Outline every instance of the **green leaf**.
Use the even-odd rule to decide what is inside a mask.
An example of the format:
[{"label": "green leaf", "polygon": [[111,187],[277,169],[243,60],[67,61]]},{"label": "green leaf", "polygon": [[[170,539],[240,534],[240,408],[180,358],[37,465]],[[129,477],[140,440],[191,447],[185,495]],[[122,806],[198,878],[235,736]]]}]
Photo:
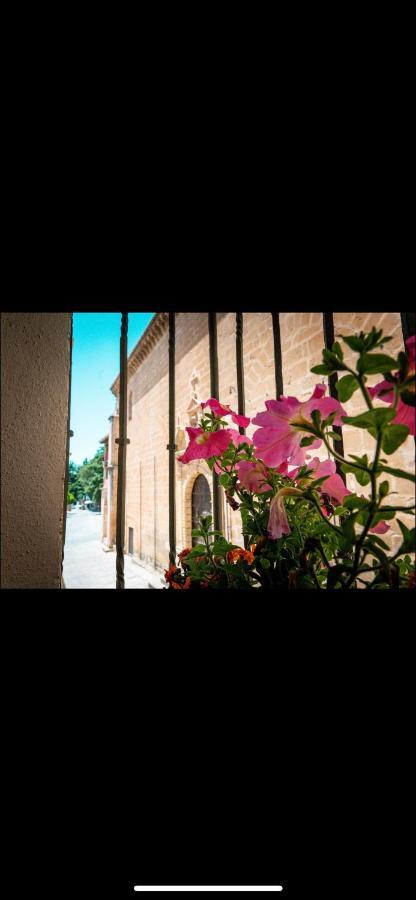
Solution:
[{"label": "green leaf", "polygon": [[341,528],[342,532],[342,536],[340,539],[340,549],[344,552],[348,552],[352,547],[356,540],[354,524],[356,515],[351,515],[342,522]]},{"label": "green leaf", "polygon": [[359,388],[359,384],[355,376],[351,375],[345,375],[337,381],[336,386],[337,391],[340,402],[344,402],[350,399],[354,392]]},{"label": "green leaf", "polygon": [[315,435],[313,435],[309,437],[304,437],[301,439],[300,446],[303,447],[308,446],[313,443],[316,439]]},{"label": "green leaf", "polygon": [[203,532],[199,530],[193,529],[191,532],[191,536],[194,537],[199,537],[203,536]]},{"label": "green leaf", "polygon": [[363,339],[356,335],[354,336],[342,336],[342,340],[354,351],[360,353],[365,349],[365,343]]},{"label": "green leaf", "polygon": [[398,424],[391,424],[385,430],[382,441],[382,450],[388,455],[392,454],[406,439],[409,434],[409,429],[407,426]]},{"label": "green leaf", "polygon": [[323,363],[330,368],[331,371],[345,370],[346,366],[342,363],[335,354],[328,350],[324,349],[322,354],[323,358]]},{"label": "green leaf", "polygon": [[342,516],[349,512],[348,511],[344,506],[337,506],[334,511],[334,514],[338,516]]},{"label": "green leaf", "polygon": [[386,555],[381,548],[376,545],[371,545],[373,544],[369,541],[365,543],[366,549],[381,562],[385,562],[389,560]]},{"label": "green leaf", "polygon": [[370,483],[371,478],[370,474],[356,467],[352,464],[342,464],[341,469],[345,474],[350,473],[354,474],[357,481],[361,486],[365,486]]},{"label": "green leaf", "polygon": [[194,548],[193,547],[189,554],[187,554],[186,560],[190,559],[196,556],[201,555],[201,556],[206,554],[206,549],[205,545],[201,544],[197,544]]},{"label": "green leaf", "polygon": [[377,469],[377,473],[384,472],[403,479],[408,480],[416,484],[416,478],[414,474],[408,473],[396,468],[392,468],[385,465],[379,464]]},{"label": "green leaf", "polygon": [[327,432],[327,437],[329,437],[336,441],[342,440],[342,435],[338,434],[337,432],[331,431],[329,432]]},{"label": "green leaf", "polygon": [[344,506],[348,509],[356,509],[366,507],[370,501],[366,498],[363,498],[353,494],[352,495],[348,495],[344,498],[343,502]]},{"label": "green leaf", "polygon": [[335,410],[334,412],[330,413],[322,422],[322,428],[330,427],[333,423],[337,413]]},{"label": "green leaf", "polygon": [[227,488],[233,485],[233,480],[230,476],[230,475],[224,473],[220,476],[219,481],[219,482],[222,486]]},{"label": "green leaf", "polygon": [[397,368],[397,361],[393,358],[384,354],[363,354],[358,361],[357,366],[357,370],[362,374],[371,374],[389,372]]},{"label": "green leaf", "polygon": [[390,510],[386,508],[380,508],[373,516],[371,524],[371,527],[373,527],[381,521],[385,521],[389,520],[394,519],[396,514],[394,510]]},{"label": "green leaf", "polygon": [[389,483],[387,480],[382,482],[379,486],[379,497],[382,498],[386,496],[389,492]]},{"label": "green leaf", "polygon": [[219,539],[212,544],[210,548],[211,552],[215,555],[225,555],[229,550],[237,549],[237,545],[227,542],[225,538],[221,540]]},{"label": "green leaf", "polygon": [[374,542],[379,545],[385,549],[389,550],[390,548],[388,544],[382,539],[377,535],[373,534],[372,534],[367,537],[366,543],[370,542],[372,543]]},{"label": "green leaf", "polygon": [[311,368],[310,371],[315,374],[320,374],[327,375],[331,374],[332,370],[332,368],[322,364],[321,364]]},{"label": "green leaf", "polygon": [[398,523],[403,535],[403,543],[400,549],[401,554],[407,552],[412,553],[416,553],[415,538],[415,528],[411,529],[408,529],[401,520],[397,519]]},{"label": "green leaf", "polygon": [[312,422],[317,429],[318,430],[320,429],[321,421],[321,415],[320,411],[318,409],[314,410],[313,410],[311,414],[311,418]]},{"label": "green leaf", "polygon": [[394,418],[396,414],[395,410],[389,408],[387,409],[377,408],[353,417],[347,416],[342,417],[345,424],[350,424],[358,427],[367,429],[371,428],[376,429],[380,428],[387,424]]},{"label": "green leaf", "polygon": [[343,352],[341,347],[339,343],[338,342],[334,342],[331,349],[334,354],[341,360],[343,360]]}]

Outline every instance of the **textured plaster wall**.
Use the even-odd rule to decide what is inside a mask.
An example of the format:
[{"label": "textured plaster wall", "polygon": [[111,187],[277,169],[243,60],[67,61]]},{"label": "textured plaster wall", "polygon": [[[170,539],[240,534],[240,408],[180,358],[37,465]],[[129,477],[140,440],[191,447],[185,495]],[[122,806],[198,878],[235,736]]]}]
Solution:
[{"label": "textured plaster wall", "polygon": [[60,588],[63,544],[64,488],[66,465],[70,363],[71,313],[1,313],[1,588]]}]

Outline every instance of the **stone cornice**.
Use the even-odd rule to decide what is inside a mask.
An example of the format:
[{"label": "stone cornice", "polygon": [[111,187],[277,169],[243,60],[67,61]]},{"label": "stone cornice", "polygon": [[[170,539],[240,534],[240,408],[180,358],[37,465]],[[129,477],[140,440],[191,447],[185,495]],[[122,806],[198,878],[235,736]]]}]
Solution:
[{"label": "stone cornice", "polygon": [[[154,316],[128,358],[128,375],[129,379],[136,372],[140,365],[157,343],[167,327],[168,321],[168,313],[162,312],[158,312]],[[118,398],[119,392],[119,374],[111,386],[111,392]]]}]

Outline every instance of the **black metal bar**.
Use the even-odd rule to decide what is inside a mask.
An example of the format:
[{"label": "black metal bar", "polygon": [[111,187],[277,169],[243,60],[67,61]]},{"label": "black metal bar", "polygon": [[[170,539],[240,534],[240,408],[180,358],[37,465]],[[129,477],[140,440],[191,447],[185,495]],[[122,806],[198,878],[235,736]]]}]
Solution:
[{"label": "black metal bar", "polygon": [[61,583],[62,585],[63,573],[63,567],[65,547],[67,510],[67,499],[69,479],[70,438],[73,434],[70,428],[71,396],[72,370],[72,356],[73,334],[73,314],[71,313],[70,325],[69,344],[70,357],[69,368],[68,405],[66,459],[66,466],[64,484],[64,498],[63,521],[62,549],[61,572]]},{"label": "black metal bar", "polygon": [[[415,334],[416,326],[415,319],[416,321],[416,314],[412,312],[401,312],[401,319],[404,344],[409,338]],[[416,444],[416,435],[414,439]]]},{"label": "black metal bar", "polygon": [[416,314],[412,312],[401,312],[401,318],[402,328],[404,343],[410,337],[415,334],[415,326]]},{"label": "black metal bar", "polygon": [[[245,415],[245,403],[244,380],[243,357],[243,313],[236,313],[236,357],[237,379],[238,411],[238,415]],[[245,434],[245,428],[239,425],[239,430],[240,434]]]},{"label": "black metal bar", "polygon": [[[335,340],[334,328],[333,313],[324,312],[323,315],[323,327],[325,348],[331,350]],[[344,457],[344,446],[342,432],[342,427],[333,425],[332,430],[340,436],[340,440],[336,442],[336,448],[340,455]],[[338,399],[338,394],[336,388],[338,377],[336,372],[329,376],[329,390],[331,397]],[[346,484],[346,477],[341,468],[341,463],[336,460],[336,468],[338,473]]]},{"label": "black metal bar", "polygon": [[[219,386],[218,359],[217,344],[217,328],[216,313],[208,312],[209,338],[210,370],[210,378],[211,396],[218,400]],[[219,476],[213,471],[213,510],[214,528],[217,530],[222,530],[221,526],[222,522],[221,494],[220,490]]]},{"label": "black metal bar", "polygon": [[169,443],[167,446],[169,453],[169,543],[170,547],[169,556],[170,565],[174,565],[176,561],[176,508],[175,485],[175,453],[177,446],[175,443],[175,323],[175,312],[169,312]]},{"label": "black metal bar", "polygon": [[128,441],[127,436],[127,382],[128,378],[127,365],[127,347],[128,313],[122,313],[120,341],[120,382],[119,405],[119,436],[116,440],[118,447],[118,472],[117,495],[116,542],[116,589],[125,589],[124,570],[125,510],[126,455]]},{"label": "black metal bar", "polygon": [[274,347],[275,369],[276,398],[279,398],[283,393],[283,384],[282,361],[280,327],[279,312],[272,312]]}]

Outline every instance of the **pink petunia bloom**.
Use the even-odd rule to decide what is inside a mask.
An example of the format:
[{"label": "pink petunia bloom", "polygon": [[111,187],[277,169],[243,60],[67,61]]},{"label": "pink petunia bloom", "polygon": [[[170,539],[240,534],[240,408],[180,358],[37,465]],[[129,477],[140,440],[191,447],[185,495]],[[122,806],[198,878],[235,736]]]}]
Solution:
[{"label": "pink petunia bloom", "polygon": [[[252,444],[253,440],[246,435],[242,435],[234,429],[225,429],[228,433],[233,444],[238,447],[242,443]],[[214,466],[214,471],[218,474],[222,474],[224,470],[224,467],[221,469],[217,462]],[[231,471],[233,467],[231,466],[225,467],[227,471]]]},{"label": "pink petunia bloom", "polygon": [[200,404],[202,409],[209,406],[213,414],[220,417],[231,415],[232,421],[239,426],[246,428],[250,423],[250,418],[245,416],[240,415],[231,409],[229,405],[222,404],[214,398],[210,398],[205,402]]},{"label": "pink petunia bloom", "polygon": [[370,532],[378,534],[383,534],[387,532],[390,528],[390,527],[385,521],[381,521],[377,523],[377,525],[369,529],[369,533]]},{"label": "pink petunia bloom", "polygon": [[[314,410],[319,410],[322,418],[326,418],[330,413],[336,412],[334,424],[342,424],[341,416],[346,414],[339,402],[331,397],[324,397],[326,390],[326,385],[317,385],[309,401],[301,402],[293,397],[283,397],[279,400],[266,400],[266,411],[258,414],[252,420],[253,424],[262,426],[253,434],[254,444],[264,462],[270,466],[278,466],[286,460],[292,465],[303,462],[304,457],[300,443],[305,433],[299,429],[299,425],[311,422],[311,415]],[[321,440],[317,439],[310,446],[313,450],[321,445]]]},{"label": "pink petunia bloom", "polygon": [[[399,397],[395,416],[391,424],[399,424],[406,425],[409,429],[409,434],[416,435],[416,417],[415,408],[407,404]],[[369,387],[368,391],[371,397],[378,397],[381,391],[389,391],[379,398],[392,406],[394,402],[394,392],[392,384],[385,379],[373,387]],[[409,375],[414,374],[416,365],[416,336],[414,335],[406,341],[406,349],[409,359]]]},{"label": "pink petunia bloom", "polygon": [[268,471],[262,462],[248,461],[241,461],[237,466],[240,485],[248,491],[260,494],[271,490],[271,485],[265,482],[268,474]]},{"label": "pink petunia bloom", "polygon": [[[342,478],[336,471],[336,465],[334,461],[329,459],[322,461],[317,457],[307,461],[307,468],[312,470],[314,479],[320,478],[326,476],[326,480],[318,487],[318,491],[326,493],[336,505],[342,505],[343,500],[346,495],[351,494],[351,491],[347,489]],[[300,468],[288,473],[288,477],[296,480]]]},{"label": "pink petunia bloom", "polygon": [[208,459],[212,457],[221,455],[227,448],[236,435],[241,436],[232,429],[223,429],[213,432],[204,432],[201,427],[187,427],[186,430],[190,439],[190,441],[184,453],[177,459],[183,463],[187,463],[195,459]]},{"label": "pink petunia bloom", "polygon": [[273,539],[278,539],[285,535],[291,534],[291,530],[288,521],[283,497],[294,495],[301,496],[303,492],[298,489],[289,487],[284,487],[279,490],[272,500],[270,506],[270,511],[268,523],[268,536]]},{"label": "pink petunia bloom", "polygon": [[291,534],[291,530],[287,518],[283,497],[276,494],[271,503],[270,508],[270,513],[268,523],[268,536],[273,539],[278,539],[285,535]]}]

